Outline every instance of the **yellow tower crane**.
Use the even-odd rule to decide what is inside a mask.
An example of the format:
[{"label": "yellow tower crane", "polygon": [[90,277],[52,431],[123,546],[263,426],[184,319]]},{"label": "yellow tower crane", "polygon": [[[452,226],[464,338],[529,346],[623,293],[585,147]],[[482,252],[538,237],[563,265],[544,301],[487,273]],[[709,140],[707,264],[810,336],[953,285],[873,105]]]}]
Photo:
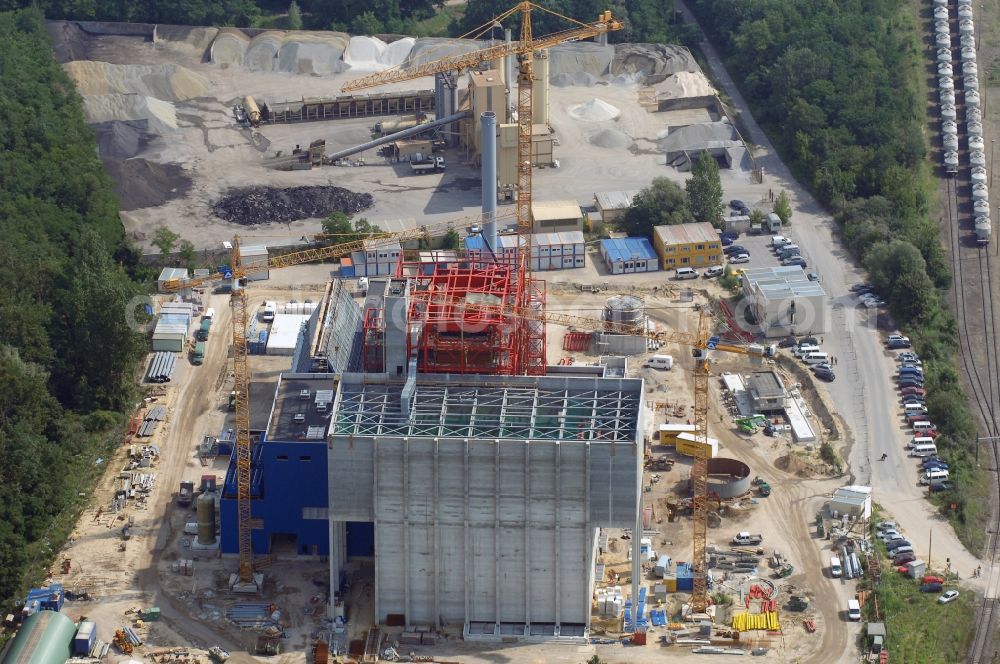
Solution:
[{"label": "yellow tower crane", "polygon": [[[446,57],[409,68],[396,68],[370,74],[348,82],[340,90],[345,93],[433,75],[440,73],[473,69],[485,63],[498,60],[510,55],[516,55],[518,59],[518,184],[516,204],[516,215],[520,234],[524,235],[523,252],[530,257],[531,206],[532,196],[532,110],[533,52],[564,43],[590,38],[624,28],[623,23],[613,18],[610,10],[602,12],[594,23],[582,23],[528,1],[523,1],[469,34],[478,34],[519,12],[521,16],[521,30],[519,41],[499,44],[465,54]],[[533,10],[545,11],[574,24],[572,28],[537,38],[533,35],[531,17]]]}]

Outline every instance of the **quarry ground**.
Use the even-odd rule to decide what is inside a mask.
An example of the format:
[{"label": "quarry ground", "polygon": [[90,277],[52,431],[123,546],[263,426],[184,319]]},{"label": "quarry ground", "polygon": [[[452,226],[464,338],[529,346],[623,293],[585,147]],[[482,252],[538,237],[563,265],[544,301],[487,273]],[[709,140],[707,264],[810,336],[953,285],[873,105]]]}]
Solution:
[{"label": "quarry ground", "polygon": [[[790,231],[822,276],[834,313],[825,346],[843,361],[837,381],[816,391],[835,411],[841,431],[835,442],[850,466],[847,475],[829,479],[812,463],[776,466],[789,452],[788,440],[738,435],[728,421],[713,414],[713,431],[727,454],[745,461],[776,488],[772,497],[735,507],[710,534],[710,543],[723,544],[737,529],[764,532],[766,553],[779,549],[795,566],[795,574],[777,585],[811,596],[813,606],[805,615],[782,612],[783,634],[768,641],[770,661],[853,662],[858,628],[841,615],[854,584],[826,577],[827,542],[814,537],[814,515],[835,487],[852,482],[873,484],[875,495],[914,542],[926,542],[933,530],[934,560],[950,559],[963,577],[978,564],[924,499],[902,446],[906,437],[888,380],[893,361],[882,349],[876,323],[857,309],[846,288],[864,277],[843,250],[831,219],[792,178],[761,131],[709,45],[703,45],[715,80],[739,110],[766,177],[757,185],[746,171],[722,171],[725,195],[765,209],[769,191],[787,190],[795,212]],[[153,175],[138,170],[118,184],[139,201],[153,180],[163,203],[121,213],[129,235],[147,249],[154,229],[166,225],[200,248],[213,247],[237,234],[269,244],[292,242],[320,228],[318,219],[254,227],[226,223],[211,215],[210,206],[230,186],[331,184],[373,194],[376,204],[363,215],[390,231],[479,213],[479,173],[459,151],[448,153],[449,169],[444,175],[406,176],[370,153],[363,168],[324,167],[310,171],[276,172],[265,167],[264,158],[323,137],[329,152],[367,140],[373,119],[267,126],[253,132],[236,127],[229,108],[247,94],[276,101],[334,95],[349,75],[313,76],[224,68],[205,62],[196,44],[179,40],[152,42],[130,37],[103,36],[76,47],[89,59],[122,64],[181,64],[210,82],[206,94],[176,103],[177,128],[164,129],[121,163],[141,158]],[[151,442],[160,446],[156,487],[143,508],[128,508],[136,525],[124,551],[119,551],[118,515],[95,514],[109,503],[112,483],[124,463],[124,449],[108,462],[107,476],[64,553],[72,562],[70,575],[55,574],[53,579],[90,588],[97,601],[67,604],[70,615],[98,618],[101,640],[110,640],[116,627],[131,622],[130,608],[159,604],[164,620],[149,627],[147,654],[160,646],[227,647],[238,661],[246,659],[251,637],[226,623],[220,612],[232,599],[223,589],[234,560],[190,551],[183,529],[191,514],[171,504],[179,481],[209,472],[194,455],[202,435],[221,430],[231,381],[226,334],[212,336],[204,366],[193,367],[181,358],[172,383],[155,389],[156,402],[168,406],[168,417]],[[654,144],[665,127],[710,119],[693,111],[651,114],[640,106],[640,85],[551,86],[550,110],[560,168],[535,171],[537,200],[570,198],[587,203],[597,191],[639,189],[659,174],[681,182],[688,176],[665,165]],[[550,307],[595,316],[610,293],[641,292],[657,321],[676,327],[689,320],[690,303],[665,290],[668,274],[609,275],[592,252],[586,269],[548,273]],[[699,659],[685,650],[654,645],[647,646],[477,645],[450,638],[416,652],[451,662],[582,662],[594,654],[609,662]],[[306,661],[308,647],[321,628],[320,615],[310,611],[327,571],[324,562],[277,562],[263,571],[273,580],[266,589],[285,617],[289,637],[280,664]],[[252,302],[309,298],[331,277],[328,265],[286,269],[252,288]],[[648,399],[692,406],[687,349],[672,348],[682,370],[663,375],[644,368]],[[664,524],[657,547],[684,561],[690,547],[690,522],[685,518]],[[573,118],[568,109],[596,98],[620,108],[617,120],[590,123]],[[682,459],[648,494],[657,501],[684,478],[690,466]],[[611,127],[635,140],[633,147],[605,148],[589,142],[596,133]],[[251,358],[255,378],[276,377],[286,358]],[[227,330],[231,322],[225,296],[212,296],[204,303],[217,311],[216,329]],[[561,329],[549,327],[549,360],[564,357]],[[174,575],[170,563],[183,557],[196,559],[193,577]],[[573,284],[606,284],[608,293],[580,294]],[[800,620],[812,616],[820,630],[806,634]],[[721,361],[718,370],[746,370],[739,361]],[[209,469],[221,477],[225,468],[219,460]],[[395,87],[429,88],[425,80]],[[886,463],[872,463],[884,452],[890,455]],[[717,288],[700,280],[696,288]]]}]

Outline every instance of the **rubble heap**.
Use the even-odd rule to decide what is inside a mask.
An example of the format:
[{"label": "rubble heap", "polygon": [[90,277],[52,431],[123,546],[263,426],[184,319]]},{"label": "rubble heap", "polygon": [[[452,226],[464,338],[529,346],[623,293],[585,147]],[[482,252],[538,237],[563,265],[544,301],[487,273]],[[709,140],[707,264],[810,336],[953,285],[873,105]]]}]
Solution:
[{"label": "rubble heap", "polygon": [[230,189],[227,194],[213,205],[213,214],[227,221],[247,225],[294,221],[311,218],[323,218],[334,212],[353,214],[368,208],[373,204],[373,197],[368,193],[358,194],[337,186],[301,186],[292,188],[252,187]]}]

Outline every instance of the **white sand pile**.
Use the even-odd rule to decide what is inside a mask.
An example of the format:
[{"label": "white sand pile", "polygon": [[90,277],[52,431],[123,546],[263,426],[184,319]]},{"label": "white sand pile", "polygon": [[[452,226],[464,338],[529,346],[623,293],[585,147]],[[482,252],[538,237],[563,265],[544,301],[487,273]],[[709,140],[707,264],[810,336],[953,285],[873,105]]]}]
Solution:
[{"label": "white sand pile", "polygon": [[697,97],[714,95],[715,91],[705,75],[700,72],[679,72],[668,77],[663,81],[654,86],[658,99]]},{"label": "white sand pile", "polygon": [[74,61],[65,64],[64,68],[82,96],[94,95],[135,94],[170,101],[181,101],[205,95],[210,84],[207,79],[181,66],[172,64],[156,65],[118,65],[95,61]]},{"label": "white sand pile", "polygon": [[403,67],[412,67],[442,58],[468,53],[485,47],[486,43],[473,40],[459,40],[440,38],[418,38],[413,45],[404,63]]},{"label": "white sand pile", "polygon": [[600,122],[613,120],[619,116],[621,112],[618,108],[597,98],[593,98],[588,103],[573,106],[569,110],[570,115],[577,119],[590,122]]},{"label": "white sand pile", "polygon": [[349,44],[343,54],[343,61],[351,70],[360,71],[380,71],[399,66],[406,62],[416,41],[413,37],[403,38],[388,44],[375,37],[365,36],[355,36],[350,39]]},{"label": "white sand pile", "polygon": [[103,95],[91,95],[83,97],[83,108],[87,123],[94,123],[118,121],[146,121],[146,130],[153,134],[165,134],[177,129],[177,119],[174,105],[170,102],[136,94],[107,94]]},{"label": "white sand pile", "polygon": [[603,46],[595,43],[581,42],[563,44],[549,49],[549,69],[550,79],[561,74],[573,75],[583,73],[598,79],[608,74],[615,51],[614,46]]},{"label": "white sand pile", "polygon": [[209,52],[209,58],[212,63],[223,67],[234,66],[242,66],[245,54],[250,42],[249,36],[235,28],[222,28],[212,43]]},{"label": "white sand pile", "polygon": [[600,147],[612,149],[626,149],[631,147],[634,143],[633,139],[626,133],[614,128],[607,128],[592,135],[589,140],[591,144]]}]

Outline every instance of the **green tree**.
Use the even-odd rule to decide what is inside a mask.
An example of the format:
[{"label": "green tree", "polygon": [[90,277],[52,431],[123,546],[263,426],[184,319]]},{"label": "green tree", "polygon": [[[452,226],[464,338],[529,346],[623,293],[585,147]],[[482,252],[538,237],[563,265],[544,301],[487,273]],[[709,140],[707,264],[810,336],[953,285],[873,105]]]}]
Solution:
[{"label": "green tree", "polygon": [[153,237],[152,244],[160,250],[161,254],[166,255],[171,253],[181,236],[164,226],[160,226],[156,230]]},{"label": "green tree", "polygon": [[695,220],[710,223],[717,227],[721,227],[722,216],[724,208],[723,201],[723,191],[717,162],[707,151],[703,151],[695,162],[692,168],[692,176],[685,185],[688,201],[688,205]]},{"label": "green tree", "polygon": [[694,219],[688,206],[687,196],[684,190],[674,182],[665,177],[656,177],[650,186],[642,190],[635,196],[631,205],[625,212],[619,224],[620,229],[632,236],[641,237],[651,237],[655,226],[662,225],[672,225],[692,222]]},{"label": "green tree", "polygon": [[303,27],[303,22],[301,12],[298,3],[294,0],[292,0],[288,8],[287,17],[287,25],[289,30],[301,30]]},{"label": "green tree", "polygon": [[459,248],[461,239],[457,231],[453,229],[449,229],[442,239],[442,246],[444,249],[455,250]]},{"label": "green tree", "polygon": [[767,220],[767,216],[763,211],[756,208],[750,209],[749,218],[750,225],[764,224]]},{"label": "green tree", "polygon": [[320,223],[324,234],[332,236],[328,242],[332,244],[350,241],[342,239],[340,236],[349,236],[353,234],[353,229],[348,215],[339,211],[335,211],[328,216]]},{"label": "green tree", "polygon": [[180,242],[178,246],[178,252],[181,262],[189,269],[193,269],[197,255],[197,252],[193,243],[185,239]]},{"label": "green tree", "polygon": [[385,27],[382,21],[371,11],[365,11],[354,18],[350,24],[351,32],[356,34],[367,35],[379,34],[385,32]]},{"label": "green tree", "polygon": [[792,210],[786,191],[780,191],[773,204],[773,211],[781,220],[783,225],[789,224],[792,216]]}]

